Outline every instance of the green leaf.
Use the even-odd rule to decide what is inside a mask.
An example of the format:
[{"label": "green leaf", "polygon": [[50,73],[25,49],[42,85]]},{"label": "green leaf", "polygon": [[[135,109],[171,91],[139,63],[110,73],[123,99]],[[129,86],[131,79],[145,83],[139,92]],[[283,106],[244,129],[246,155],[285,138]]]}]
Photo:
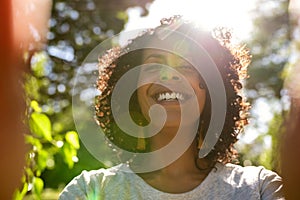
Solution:
[{"label": "green leaf", "polygon": [[31,178],[35,175],[34,174],[31,168],[30,167],[26,167],[25,170],[26,171],[26,175],[30,178]]},{"label": "green leaf", "polygon": [[74,165],[73,156],[76,156],[77,152],[76,151],[69,143],[65,143],[63,147],[64,160],[70,169],[73,168]]},{"label": "green leaf", "polygon": [[47,54],[45,52],[41,51],[42,52],[35,53],[32,58],[31,61],[31,67],[33,72],[36,77],[40,77],[45,76],[45,66],[48,59]]},{"label": "green leaf", "polygon": [[38,136],[43,137],[47,140],[50,141],[52,140],[51,129],[51,123],[49,119],[45,114],[39,113],[33,112],[35,113],[32,113],[29,121],[29,125],[32,132],[33,133]]},{"label": "green leaf", "polygon": [[24,183],[23,189],[22,189],[21,193],[22,197],[24,197],[28,191],[28,183]]},{"label": "green leaf", "polygon": [[73,131],[68,131],[70,132],[67,132],[65,137],[67,142],[71,145],[72,145],[73,148],[78,149],[80,148],[79,139],[77,132]]},{"label": "green leaf", "polygon": [[47,151],[43,150],[39,151],[38,154],[37,165],[40,171],[42,171],[46,168],[47,164],[47,162],[49,154]]},{"label": "green leaf", "polygon": [[43,111],[42,110],[37,101],[33,100],[32,102],[31,100],[30,106],[34,111],[39,113]]},{"label": "green leaf", "polygon": [[39,197],[40,197],[44,187],[44,183],[42,179],[37,177],[34,177],[33,182],[33,193]]},{"label": "green leaf", "polygon": [[16,190],[13,195],[13,199],[16,200],[22,200],[24,196],[22,196],[20,191],[18,190]]},{"label": "green leaf", "polygon": [[43,147],[39,139],[34,137],[31,135],[25,135],[25,140],[26,144],[30,144],[35,147],[37,147],[35,148],[39,151]]},{"label": "green leaf", "polygon": [[22,191],[16,190],[18,191],[15,191],[13,198],[15,200],[22,200],[26,194],[28,190],[28,183],[25,182],[23,186],[23,187]]}]

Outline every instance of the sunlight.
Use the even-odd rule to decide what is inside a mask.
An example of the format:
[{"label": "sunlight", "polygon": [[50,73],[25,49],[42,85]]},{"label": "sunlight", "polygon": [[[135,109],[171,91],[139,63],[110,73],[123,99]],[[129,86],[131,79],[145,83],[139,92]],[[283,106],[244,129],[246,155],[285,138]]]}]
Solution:
[{"label": "sunlight", "polygon": [[253,10],[256,1],[251,1],[229,0],[225,1],[221,0],[199,1],[200,0],[179,0],[175,1],[171,0],[155,0],[149,7],[149,15],[145,17],[140,18],[139,15],[141,11],[137,8],[128,9],[129,20],[126,26],[125,31],[137,29],[142,28],[154,27],[160,24],[159,23],[160,19],[174,15],[183,15],[186,19],[192,20],[196,22],[205,29],[211,30],[213,28],[219,26],[225,26],[232,29],[237,37],[242,40],[247,38],[250,32],[252,27],[252,23],[250,15],[250,11]]}]

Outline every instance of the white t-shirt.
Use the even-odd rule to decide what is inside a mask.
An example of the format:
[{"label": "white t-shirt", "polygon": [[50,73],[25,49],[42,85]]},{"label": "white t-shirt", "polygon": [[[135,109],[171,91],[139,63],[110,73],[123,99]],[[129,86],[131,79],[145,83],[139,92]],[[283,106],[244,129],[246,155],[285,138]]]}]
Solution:
[{"label": "white t-shirt", "polygon": [[192,190],[188,192],[177,194],[166,193],[158,190],[152,187],[148,184],[140,177],[134,173],[124,164],[119,165],[108,169],[102,169],[90,171],[84,171],[67,185],[60,195],[59,200],[107,200],[186,200],[184,199],[193,200],[256,200],[260,199],[265,200],[283,199],[281,178],[275,173],[262,167],[256,167],[252,166],[246,167],[242,167],[238,165],[228,164],[224,165],[217,162],[216,169],[212,170],[201,184]]}]

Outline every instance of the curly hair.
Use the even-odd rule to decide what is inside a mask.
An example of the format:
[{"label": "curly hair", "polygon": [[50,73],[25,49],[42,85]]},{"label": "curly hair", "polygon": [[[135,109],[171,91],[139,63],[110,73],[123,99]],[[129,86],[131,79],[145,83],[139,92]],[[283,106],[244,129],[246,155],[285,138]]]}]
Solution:
[{"label": "curly hair", "polygon": [[[212,163],[217,162],[227,163],[232,161],[236,158],[237,153],[233,145],[238,140],[237,137],[242,131],[244,126],[248,123],[248,109],[250,107],[242,93],[242,80],[247,78],[247,66],[249,65],[251,57],[248,50],[243,46],[238,46],[231,43],[232,36],[230,31],[225,28],[217,28],[210,32],[203,31],[196,25],[191,22],[185,21],[179,16],[175,16],[171,18],[161,20],[161,25],[154,29],[150,29],[129,42],[124,48],[118,47],[108,50],[105,55],[99,59],[99,75],[96,88],[100,91],[101,95],[96,98],[95,111],[96,109],[96,120],[109,140],[121,148],[133,152],[143,152],[150,149],[141,150],[137,148],[137,138],[124,133],[117,125],[111,113],[111,98],[112,92],[118,80],[130,69],[141,64],[141,60],[143,49],[138,49],[135,47],[142,46],[146,42],[157,39],[154,33],[161,29],[170,27],[177,23],[176,32],[186,35],[204,48],[215,64],[222,78],[224,85],[226,94],[227,106],[225,122],[220,136],[215,146],[205,158]],[[207,95],[205,105],[199,126],[199,131],[202,137],[204,138],[209,126],[211,115],[211,102],[209,92],[205,86]],[[129,107],[130,113],[134,121],[140,125],[146,125],[147,122],[141,113],[135,92],[131,98]],[[149,138],[147,138],[145,143],[149,144]],[[191,53],[197,54],[196,50]]]}]

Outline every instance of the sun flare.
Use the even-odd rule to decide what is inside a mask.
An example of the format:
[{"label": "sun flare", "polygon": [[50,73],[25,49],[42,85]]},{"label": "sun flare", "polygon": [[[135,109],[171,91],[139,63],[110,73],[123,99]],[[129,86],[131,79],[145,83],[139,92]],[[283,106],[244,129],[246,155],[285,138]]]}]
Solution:
[{"label": "sun flare", "polygon": [[155,0],[149,7],[149,15],[145,17],[140,18],[139,15],[141,11],[137,8],[128,9],[129,19],[128,23],[126,26],[125,31],[143,28],[156,27],[161,19],[175,15],[183,15],[186,19],[194,21],[204,28],[210,30],[215,27],[224,26],[232,29],[239,39],[243,39],[247,38],[251,30],[252,24],[251,19],[250,12],[254,7],[256,1],[226,0],[228,1],[218,0],[203,1],[195,0]]}]

